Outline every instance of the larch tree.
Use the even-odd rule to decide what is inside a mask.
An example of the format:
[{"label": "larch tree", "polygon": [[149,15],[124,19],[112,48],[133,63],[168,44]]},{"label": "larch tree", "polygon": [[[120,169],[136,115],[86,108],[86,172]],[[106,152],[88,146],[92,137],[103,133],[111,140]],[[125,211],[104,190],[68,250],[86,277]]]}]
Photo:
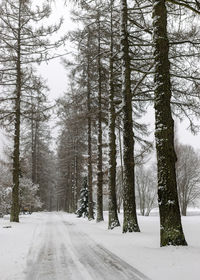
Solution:
[{"label": "larch tree", "polygon": [[123,232],[139,232],[140,230],[138,224],[136,211],[135,196],[134,166],[134,145],[133,130],[132,107],[131,77],[130,57],[129,48],[128,30],[127,26],[128,16],[127,0],[121,0],[121,9],[120,7],[121,15],[121,32],[120,36],[121,38],[121,47],[122,79],[122,99],[123,109],[122,107],[123,115],[123,154],[124,168],[123,197],[124,218],[123,225]]},{"label": "larch tree", "polygon": [[[90,31],[90,42],[93,41],[92,45],[94,46],[93,55],[91,58],[91,45],[87,45],[90,57],[90,61],[96,61],[96,66],[93,62],[90,68],[93,72],[94,81],[93,82],[93,91],[96,96],[97,111],[95,115],[96,120],[97,132],[97,163],[96,161],[97,169],[96,173],[97,177],[97,195],[96,204],[97,212],[96,221],[99,222],[103,220],[103,190],[104,180],[103,173],[104,175],[103,160],[103,147],[104,143],[103,138],[103,121],[105,113],[104,112],[103,99],[105,91],[105,76],[103,66],[104,63],[103,58],[104,51],[103,42],[103,35],[105,28],[104,20],[105,18],[105,12],[106,6],[102,5],[102,1],[93,1],[90,3],[85,3],[83,6],[84,10],[88,12],[85,16],[83,13],[83,19],[82,21],[85,26],[85,30]],[[89,28],[86,27],[89,26]]]},{"label": "larch tree", "polygon": [[2,85],[4,86],[5,101],[7,106],[10,100],[11,110],[9,107],[1,110],[2,117],[13,123],[14,131],[13,168],[13,179],[12,202],[12,206],[10,219],[15,222],[19,222],[19,187],[20,165],[20,129],[23,100],[26,91],[26,85],[30,78],[32,71],[32,63],[39,63],[45,60],[52,58],[49,51],[58,47],[63,44],[64,38],[54,43],[48,38],[60,28],[61,22],[57,25],[44,27],[44,26],[37,27],[44,19],[49,17],[51,10],[49,4],[45,4],[40,9],[38,6],[34,8],[32,7],[33,1],[27,0],[19,0],[15,1],[11,0],[3,0],[0,7],[1,43],[1,53],[5,54],[1,58],[3,77]]},{"label": "larch tree", "polygon": [[[82,118],[85,119],[86,123],[85,131],[80,132],[84,134],[86,130],[87,144],[87,151],[85,151],[86,156],[88,183],[88,219],[93,221],[94,217],[94,178],[96,174],[94,171],[94,166],[96,162],[94,159],[94,153],[96,141],[96,131],[94,131],[94,124],[96,124],[97,100],[96,96],[94,96],[98,91],[95,84],[94,80],[97,79],[96,71],[93,71],[94,65],[96,65],[97,59],[93,59],[96,55],[96,42],[94,42],[94,33],[90,25],[91,24],[85,24],[86,26],[83,30],[79,30],[70,33],[70,39],[74,43],[79,53],[75,55],[76,64],[66,61],[64,62],[67,68],[69,62],[72,67],[72,74],[71,78],[77,90],[73,94],[81,97],[79,105],[82,111]],[[82,19],[82,14],[77,14],[74,10],[73,15],[77,21]],[[70,109],[73,111],[73,104]],[[69,106],[70,108],[70,101]]]},{"label": "larch tree", "polygon": [[[106,46],[104,35],[106,33],[105,22],[105,8],[100,1],[94,1],[90,3],[84,3],[83,8],[81,12],[74,11],[74,15],[77,20],[81,21],[83,25],[83,29],[78,32],[71,35],[77,43],[78,51],[78,57],[77,61],[78,65],[76,69],[76,75],[85,76],[85,84],[82,78],[81,90],[84,91],[87,96],[87,111],[86,115],[88,122],[88,177],[89,199],[89,214],[88,218],[93,220],[93,205],[94,207],[93,199],[95,199],[93,193],[96,194],[97,222],[102,221],[103,219],[103,203],[105,183],[106,179],[103,175],[106,169],[105,163],[105,152],[106,148],[105,137],[102,132],[106,126],[107,102],[106,96],[107,90],[107,74],[105,50],[105,44]],[[90,211],[91,212],[91,219],[90,217]]]},{"label": "larch tree", "polygon": [[153,0],[153,40],[155,48],[154,54],[155,62],[155,76],[154,80],[155,84],[155,100],[154,104],[155,110],[155,134],[157,155],[158,179],[158,199],[160,215],[160,237],[161,235],[160,244],[161,246],[172,245],[187,245],[184,235],[182,227],[178,199],[176,177],[175,167],[176,159],[176,155],[174,147],[174,122],[172,117],[170,100],[171,102],[171,86],[170,75],[169,48],[169,43],[167,33],[167,13],[165,0]]},{"label": "larch tree", "polygon": [[98,107],[97,126],[98,140],[97,145],[98,151],[97,156],[98,154],[97,161],[97,216],[96,221],[98,222],[103,221],[103,177],[102,156],[102,82],[101,51],[101,13],[100,9],[98,9],[97,14],[97,30],[98,36],[97,41],[97,53],[98,83]]},{"label": "larch tree", "polygon": [[115,127],[116,117],[114,99],[115,92],[114,91],[114,63],[113,59],[114,51],[113,43],[114,45],[113,30],[113,7],[114,1],[112,0],[110,2],[110,49],[109,72],[109,129],[109,184],[108,188],[109,192],[109,198],[108,205],[109,211],[108,228],[111,229],[120,225],[118,218],[117,211],[116,185],[116,164],[117,166],[116,159],[116,142]]},{"label": "larch tree", "polygon": [[86,65],[86,77],[87,83],[86,87],[87,89],[87,109],[88,113],[87,116],[87,145],[88,155],[87,162],[88,182],[88,219],[90,220],[94,219],[94,213],[93,192],[93,185],[92,181],[93,181],[92,155],[92,120],[91,111],[92,103],[91,99],[92,95],[91,88],[91,60],[89,48],[90,48],[91,38],[91,31],[89,27],[87,30],[88,31],[87,36],[87,44]]},{"label": "larch tree", "polygon": [[198,203],[198,199],[200,198],[200,186],[199,188],[200,180],[200,157],[199,152],[195,150],[192,146],[188,145],[184,145],[177,142],[175,147],[178,159],[176,163],[176,171],[178,190],[179,202],[182,216],[186,216],[187,214],[187,210],[188,206],[191,206],[196,204],[194,203]]}]

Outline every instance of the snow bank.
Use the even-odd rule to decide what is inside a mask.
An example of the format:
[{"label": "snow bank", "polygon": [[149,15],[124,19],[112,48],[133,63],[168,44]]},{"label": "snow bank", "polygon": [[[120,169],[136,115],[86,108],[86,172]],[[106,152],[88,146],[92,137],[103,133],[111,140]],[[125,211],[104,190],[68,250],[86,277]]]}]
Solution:
[{"label": "snow bank", "polygon": [[[20,216],[20,223],[9,223],[9,217],[7,216],[3,219],[2,217],[0,220],[0,280],[22,280],[24,277],[24,271],[25,271],[28,252],[31,245],[33,234],[36,228],[42,221],[42,217],[39,214],[27,215]],[[11,225],[11,228],[4,228],[5,225]]]}]

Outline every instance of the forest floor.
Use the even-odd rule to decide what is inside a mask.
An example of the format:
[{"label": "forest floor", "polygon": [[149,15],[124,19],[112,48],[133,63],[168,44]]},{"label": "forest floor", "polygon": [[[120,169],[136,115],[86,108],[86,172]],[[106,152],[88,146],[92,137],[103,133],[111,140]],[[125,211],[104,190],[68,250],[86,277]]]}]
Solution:
[{"label": "forest floor", "polygon": [[[163,248],[159,248],[159,219],[155,211],[150,217],[143,217],[139,216],[139,222],[141,229],[141,233],[135,233],[121,234],[121,226],[112,230],[107,230],[107,214],[105,211],[105,221],[100,223],[81,218],[77,218],[72,214],[68,214],[61,212],[45,213],[34,213],[31,215],[24,215],[20,217],[20,223],[9,223],[8,216],[0,220],[0,280],[7,280],[102,280],[145,280],[149,278],[153,280],[195,280],[199,278],[200,240],[200,213],[192,211],[189,216],[183,218],[183,224],[185,233],[189,246],[187,247],[175,247],[171,246]],[[11,228],[3,228],[7,225],[11,225]]]}]

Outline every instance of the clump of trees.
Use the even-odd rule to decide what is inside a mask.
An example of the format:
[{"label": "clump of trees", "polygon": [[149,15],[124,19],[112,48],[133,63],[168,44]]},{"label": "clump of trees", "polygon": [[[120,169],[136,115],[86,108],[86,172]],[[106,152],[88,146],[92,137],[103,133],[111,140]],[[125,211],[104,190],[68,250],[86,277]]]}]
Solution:
[{"label": "clump of trees", "polygon": [[[88,187],[89,219],[93,219],[93,199],[97,201],[97,222],[103,220],[103,202],[104,186],[107,186],[109,219],[108,228],[112,229],[119,225],[117,210],[119,211],[123,196],[123,232],[140,231],[136,213],[136,196],[142,214],[148,214],[155,203],[156,191],[155,185],[157,185],[159,210],[161,225],[160,230],[161,246],[172,245],[187,245],[183,232],[178,198],[182,198],[180,186],[177,158],[174,142],[174,116],[181,119],[185,117],[189,119],[191,129],[195,131],[196,125],[190,116],[199,117],[199,69],[196,62],[199,51],[199,43],[198,38],[199,32],[197,20],[199,12],[195,2],[167,2],[163,0],[129,2],[125,0],[120,0],[120,7],[116,1],[95,1],[81,1],[81,8],[73,12],[74,19],[81,22],[81,27],[69,35],[76,48],[73,60],[64,62],[65,66],[73,68],[70,75],[71,83],[70,88],[67,103],[63,107],[66,115],[64,121],[65,125],[61,129],[61,136],[70,131],[72,125],[77,128],[76,133],[69,132],[73,136],[72,144],[78,139],[82,139],[82,172],[86,171],[88,175]],[[148,130],[147,124],[142,123],[141,118],[145,113],[147,107],[153,105],[155,109],[155,137],[157,157],[157,172],[152,172],[138,167],[135,171],[135,166],[148,152],[151,148],[151,143],[147,142]],[[61,168],[64,182],[69,182],[61,187],[66,196],[65,204],[69,206],[75,198],[72,210],[77,210],[76,196],[78,188],[74,186],[80,172],[76,175],[74,162],[72,169]],[[69,139],[62,137],[62,145],[69,145]],[[117,169],[117,158],[118,154],[121,167]],[[73,153],[73,162],[77,158],[77,154]],[[186,28],[185,21],[190,27],[191,32]],[[117,131],[121,134],[117,142]],[[59,162],[63,158],[59,151]],[[169,21],[170,31],[166,30]],[[192,16],[189,20],[187,12]],[[64,170],[68,170],[67,176]]]},{"label": "clump of trees", "polygon": [[[179,201],[182,213],[186,214],[187,206],[198,197],[198,179],[189,168],[186,158],[182,158],[187,149],[182,147],[184,154],[175,149],[174,138],[174,116],[188,119],[193,133],[197,127],[192,117],[199,117],[200,94],[199,65],[199,8],[196,1],[184,2],[157,0],[142,0],[131,2],[126,0],[114,1],[80,1],[81,5],[73,12],[74,21],[81,22],[81,27],[67,35],[73,44],[75,51],[72,60],[63,60],[64,67],[71,70],[69,75],[70,81],[68,90],[57,102],[57,110],[59,131],[57,155],[48,148],[51,142],[50,132],[46,123],[50,118],[49,104],[46,96],[47,88],[42,78],[37,75],[33,65],[57,57],[54,50],[63,45],[66,35],[55,42],[51,37],[57,32],[62,24],[62,20],[56,25],[44,26],[43,21],[51,15],[51,1],[39,6],[34,6],[32,0],[3,0],[0,6],[0,63],[1,82],[0,107],[0,118],[2,125],[6,126],[13,135],[12,166],[12,196],[11,221],[19,221],[20,198],[19,191],[21,177],[23,179],[24,193],[30,184],[39,185],[37,192],[45,209],[53,209],[56,201],[57,208],[73,213],[77,211],[83,178],[87,173],[88,193],[88,220],[94,219],[94,200],[97,208],[96,222],[103,222],[104,193],[108,194],[109,230],[119,226],[118,211],[123,204],[123,233],[140,231],[135,208],[138,202],[142,214],[148,214],[154,204],[155,190],[152,186],[157,184],[160,221],[160,246],[173,245],[186,245],[181,220]],[[141,120],[148,107],[153,105],[155,109],[155,142],[157,158],[157,181],[151,176],[150,171],[138,167],[153,146],[148,140],[148,125]],[[117,171],[117,156],[121,162]],[[55,161],[58,168],[53,172]],[[171,28],[167,29],[168,22]]]},{"label": "clump of trees", "polygon": [[[52,35],[58,31],[62,23],[62,19],[57,25],[44,25],[44,20],[49,18],[51,14],[51,7],[49,3],[43,3],[43,5],[37,6],[30,0],[2,0],[0,6],[0,48],[1,64],[0,68],[1,80],[0,85],[1,89],[0,100],[0,119],[1,123],[8,131],[12,133],[13,140],[12,161],[13,159],[12,178],[12,203],[10,219],[15,222],[19,222],[19,190],[21,171],[21,160],[20,156],[21,150],[22,126],[28,119],[31,123],[32,133],[32,151],[34,160],[36,152],[35,148],[38,143],[35,138],[37,135],[38,123],[41,119],[41,116],[46,109],[42,97],[46,92],[46,88],[42,79],[36,73],[34,65],[53,58],[58,55],[51,51],[55,50],[64,43],[65,37],[56,41],[52,40]],[[35,184],[35,162],[33,159],[32,178]],[[43,109],[41,104],[43,101]]]}]

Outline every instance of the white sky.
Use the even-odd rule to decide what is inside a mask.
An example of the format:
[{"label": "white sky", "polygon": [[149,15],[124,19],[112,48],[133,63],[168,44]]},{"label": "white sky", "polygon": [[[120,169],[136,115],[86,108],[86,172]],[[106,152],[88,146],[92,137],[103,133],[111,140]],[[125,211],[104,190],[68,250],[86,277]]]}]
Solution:
[{"label": "white sky", "polygon": [[[66,92],[68,81],[67,76],[67,72],[61,64],[59,58],[48,63],[44,63],[39,66],[39,73],[46,79],[48,87],[50,88],[49,96],[51,100],[54,100],[62,95],[65,90]],[[72,1],[67,1],[67,6],[64,6],[64,0],[56,0],[53,5],[53,14],[50,19],[52,23],[56,23],[60,17],[64,17],[64,23],[61,29],[60,34],[64,35],[63,34],[71,30],[75,29],[76,25],[70,18],[70,11],[72,7]],[[178,124],[178,136],[181,143],[193,145],[192,146],[197,149],[200,149],[200,134],[195,136],[190,133],[187,129],[187,121]],[[147,117],[145,117],[150,124],[151,122],[150,128],[151,126],[153,131],[153,122],[154,118],[153,113],[151,109]],[[5,142],[5,139],[0,133],[0,155],[2,152],[3,139]],[[65,47],[67,52],[71,50],[72,46],[68,42]],[[41,4],[41,0],[37,0],[33,3]],[[57,133],[54,129],[55,137]]]},{"label": "white sky", "polygon": [[[61,58],[57,58],[47,63],[43,63],[39,66],[38,71],[47,81],[48,86],[50,90],[49,96],[51,100],[54,100],[62,95],[65,90],[66,90],[68,81],[67,78],[67,72],[61,64]],[[54,24],[59,21],[59,18],[64,17],[64,22],[59,32],[57,37],[62,36],[68,32],[74,30],[76,27],[76,23],[73,22],[70,17],[70,11],[72,8],[72,0],[71,2],[68,0],[66,5],[64,5],[65,0],[56,0],[52,6],[53,13],[50,19],[50,24]],[[72,51],[72,45],[68,40],[66,43],[65,49],[60,50],[60,53],[64,54]],[[65,58],[70,58],[70,54],[65,56]],[[40,4],[40,0],[35,0],[38,1]]]},{"label": "white sky", "polygon": [[[40,70],[42,75],[47,79],[48,85],[51,89],[50,94],[50,99],[54,99],[62,95],[64,91],[66,91],[68,81],[67,78],[67,74],[65,69],[60,63],[60,59],[55,59],[57,60],[52,61],[48,64],[43,64]],[[191,134],[192,133],[187,130],[188,124],[187,120],[181,123],[177,120],[178,137],[180,142],[184,144],[188,144],[192,145],[196,149],[200,149],[200,133],[195,136]],[[63,0],[57,0],[56,2],[55,17],[63,16],[65,20],[62,30],[68,31],[75,29],[76,23],[72,22],[70,18],[70,11],[73,5],[69,5],[69,0],[68,2],[68,6],[64,8]],[[144,117],[151,123],[152,131],[154,127],[153,121],[154,123],[154,112],[151,108],[147,117]],[[66,45],[66,49],[70,51],[71,47],[70,45]]]}]

